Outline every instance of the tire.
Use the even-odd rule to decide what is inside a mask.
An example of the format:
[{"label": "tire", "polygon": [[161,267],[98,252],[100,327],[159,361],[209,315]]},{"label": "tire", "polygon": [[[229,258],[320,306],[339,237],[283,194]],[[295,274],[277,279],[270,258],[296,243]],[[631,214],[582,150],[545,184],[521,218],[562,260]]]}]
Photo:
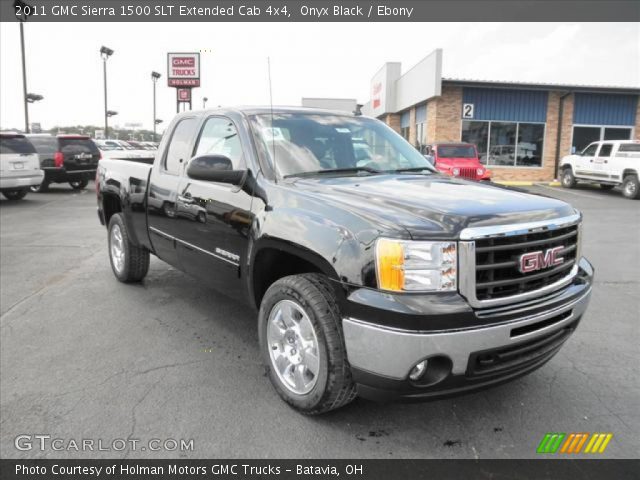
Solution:
[{"label": "tire", "polygon": [[43,193],[47,191],[49,187],[49,182],[45,181],[39,185],[35,185],[30,187],[30,191],[34,193]]},{"label": "tire", "polygon": [[574,176],[570,167],[568,167],[562,170],[561,183],[564,188],[573,188],[575,187],[577,182],[575,177]]},{"label": "tire", "polygon": [[640,198],[640,183],[636,174],[626,175],[623,181],[622,188],[622,192],[624,197],[631,199],[636,199]]},{"label": "tire", "polygon": [[[272,284],[265,294],[261,303],[258,320],[260,348],[268,375],[275,389],[282,399],[301,413],[310,415],[321,414],[348,404],[357,396],[347,358],[341,323],[341,318],[333,289],[326,277],[319,274],[302,274],[282,278]],[[303,383],[294,382],[297,370]],[[287,318],[294,327],[288,328],[286,324]],[[292,316],[285,315],[287,310],[295,312]],[[289,367],[278,368],[278,362]],[[298,364],[290,352],[297,355]],[[284,324],[277,320],[285,320]]]},{"label": "tire", "polygon": [[27,189],[21,189],[23,190],[4,191],[2,192],[3,196],[9,200],[21,200],[27,195],[28,191]]},{"label": "tire", "polygon": [[108,235],[108,247],[110,263],[114,274],[119,281],[126,283],[140,282],[146,275],[149,268],[150,258],[150,254],[147,249],[133,245],[128,236],[128,232],[121,213],[117,213],[112,216],[109,222]]},{"label": "tire", "polygon": [[612,190],[615,186],[616,185],[606,184],[600,184],[600,188],[603,190],[607,191]]},{"label": "tire", "polygon": [[83,190],[88,184],[88,179],[84,178],[80,180],[69,181],[69,185],[75,190]]}]

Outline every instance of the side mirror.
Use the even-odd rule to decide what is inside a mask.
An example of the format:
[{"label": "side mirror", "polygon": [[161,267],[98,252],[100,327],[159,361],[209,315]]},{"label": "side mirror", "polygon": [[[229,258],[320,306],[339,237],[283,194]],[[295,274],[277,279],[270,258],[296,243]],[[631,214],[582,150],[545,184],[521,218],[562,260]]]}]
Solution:
[{"label": "side mirror", "polygon": [[203,155],[193,158],[189,163],[186,172],[188,177],[192,179],[199,180],[208,181],[238,185],[243,181],[246,170],[233,170],[232,161],[227,157],[223,155]]}]

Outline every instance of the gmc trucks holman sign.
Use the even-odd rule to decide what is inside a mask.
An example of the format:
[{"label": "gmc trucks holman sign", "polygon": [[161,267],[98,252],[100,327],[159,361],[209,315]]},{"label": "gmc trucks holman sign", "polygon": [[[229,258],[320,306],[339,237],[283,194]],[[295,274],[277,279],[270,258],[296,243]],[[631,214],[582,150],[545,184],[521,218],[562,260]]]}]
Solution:
[{"label": "gmc trucks holman sign", "polygon": [[168,53],[168,70],[167,74],[168,82],[168,86],[173,87],[200,87],[200,53]]}]

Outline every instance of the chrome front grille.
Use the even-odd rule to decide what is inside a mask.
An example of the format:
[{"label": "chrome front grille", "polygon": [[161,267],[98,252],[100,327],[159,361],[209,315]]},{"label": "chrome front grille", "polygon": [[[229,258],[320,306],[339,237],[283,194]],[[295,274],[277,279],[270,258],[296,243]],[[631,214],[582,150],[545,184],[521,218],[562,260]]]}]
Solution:
[{"label": "chrome front grille", "polygon": [[[580,258],[580,216],[577,214],[570,217],[548,221],[505,226],[472,228],[464,230],[461,235],[460,250],[460,291],[474,307],[484,307],[512,303],[547,294],[568,284],[577,272],[577,264]],[[519,259],[523,254],[547,251],[554,248],[558,248],[557,256],[562,258],[562,263],[523,274],[519,269]]]}]

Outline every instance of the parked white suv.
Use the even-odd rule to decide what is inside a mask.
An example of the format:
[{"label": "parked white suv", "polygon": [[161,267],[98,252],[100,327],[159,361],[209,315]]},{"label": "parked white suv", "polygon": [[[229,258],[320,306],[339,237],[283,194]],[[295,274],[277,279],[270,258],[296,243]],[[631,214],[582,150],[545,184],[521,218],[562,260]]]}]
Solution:
[{"label": "parked white suv", "polygon": [[566,188],[572,188],[580,181],[600,184],[601,188],[608,190],[621,184],[623,196],[632,199],[640,198],[640,141],[624,140],[616,141],[602,141],[591,143],[582,152],[563,157],[560,164],[562,186]]},{"label": "parked white suv", "polygon": [[15,133],[0,133],[0,190],[5,197],[10,200],[18,200],[24,198],[31,186],[41,184],[44,178],[44,172],[40,168],[39,157],[34,147],[24,135]]}]

